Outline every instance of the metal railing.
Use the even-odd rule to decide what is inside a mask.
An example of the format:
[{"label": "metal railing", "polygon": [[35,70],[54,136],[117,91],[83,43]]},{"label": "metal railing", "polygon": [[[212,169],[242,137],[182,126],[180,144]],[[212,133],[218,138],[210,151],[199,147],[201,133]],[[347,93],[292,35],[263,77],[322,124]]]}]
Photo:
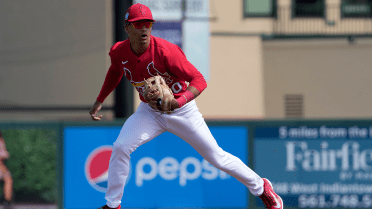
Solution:
[{"label": "metal railing", "polygon": [[274,20],[274,26],[273,31],[274,35],[281,35],[285,36],[290,35],[310,35],[331,36],[340,35],[349,36],[372,35],[372,19],[370,6],[366,5],[362,6],[348,5],[326,5],[324,8],[324,12],[317,13],[323,15],[298,15],[299,13],[291,6],[277,6],[277,17],[275,22]]}]

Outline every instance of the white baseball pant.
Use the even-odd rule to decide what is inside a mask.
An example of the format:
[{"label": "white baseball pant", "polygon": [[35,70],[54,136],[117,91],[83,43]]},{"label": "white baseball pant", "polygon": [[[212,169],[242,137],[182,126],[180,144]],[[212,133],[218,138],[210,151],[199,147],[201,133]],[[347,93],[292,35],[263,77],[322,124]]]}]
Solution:
[{"label": "white baseball pant", "polygon": [[216,142],[197,107],[195,101],[191,101],[181,108],[177,109],[171,114],[163,114],[161,115],[145,103],[141,102],[136,112],[128,118],[124,124],[116,141],[114,142],[113,149],[109,165],[108,178],[108,189],[105,196],[108,206],[114,208],[121,204],[125,184],[129,171],[130,154],[140,146],[148,142],[157,136],[166,131],[170,132],[178,136],[193,147],[202,157],[215,167],[234,177],[248,188],[253,195],[258,196],[263,193],[263,180],[252,170],[238,158],[224,151]]}]

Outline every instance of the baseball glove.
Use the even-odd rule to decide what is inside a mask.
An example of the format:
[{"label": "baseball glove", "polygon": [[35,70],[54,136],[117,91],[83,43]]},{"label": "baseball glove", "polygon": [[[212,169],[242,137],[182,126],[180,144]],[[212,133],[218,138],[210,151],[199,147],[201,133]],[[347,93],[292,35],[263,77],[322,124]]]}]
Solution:
[{"label": "baseball glove", "polygon": [[154,109],[160,111],[160,112],[169,114],[173,111],[171,107],[171,102],[174,97],[172,91],[161,76],[160,75],[156,75],[145,80],[145,85],[144,92],[143,96],[147,103]]}]

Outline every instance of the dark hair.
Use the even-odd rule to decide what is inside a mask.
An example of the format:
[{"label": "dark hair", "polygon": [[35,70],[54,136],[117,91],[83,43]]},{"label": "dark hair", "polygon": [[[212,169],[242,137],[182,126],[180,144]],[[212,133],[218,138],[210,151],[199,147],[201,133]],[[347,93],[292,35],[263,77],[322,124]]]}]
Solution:
[{"label": "dark hair", "polygon": [[1,130],[0,131],[0,137],[3,137]]},{"label": "dark hair", "polygon": [[125,22],[123,28],[124,28],[132,23],[129,22]]}]

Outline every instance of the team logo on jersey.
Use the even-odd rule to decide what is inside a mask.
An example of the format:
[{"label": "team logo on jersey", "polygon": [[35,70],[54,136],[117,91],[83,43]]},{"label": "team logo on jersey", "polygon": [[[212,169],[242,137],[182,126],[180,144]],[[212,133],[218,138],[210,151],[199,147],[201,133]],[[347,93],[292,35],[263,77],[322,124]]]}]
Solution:
[{"label": "team logo on jersey", "polygon": [[127,77],[127,78],[135,88],[136,88],[140,95],[143,95],[144,90],[144,86],[145,82],[144,80],[139,82],[135,82],[133,79],[131,72],[128,68],[124,67],[123,69],[126,77]]},{"label": "team logo on jersey", "polygon": [[150,75],[151,76],[161,75],[164,79],[167,84],[169,84],[173,82],[173,78],[172,80],[171,77],[167,72],[163,73],[159,72],[154,66],[154,64],[152,61],[147,67],[148,72]]},{"label": "team logo on jersey", "polygon": [[145,81],[135,82],[132,77],[131,71],[127,68],[124,67],[123,69],[124,69],[125,76],[126,76],[133,86],[137,88],[138,87],[140,87],[144,85],[145,83]]},{"label": "team logo on jersey", "polygon": [[[97,191],[105,193],[107,190],[108,177],[108,173],[109,163],[112,151],[112,146],[110,146],[104,145],[106,146],[101,146],[93,150],[89,155],[86,160],[85,165],[85,175],[87,180],[92,187]],[[127,184],[130,178],[131,172],[131,164],[130,166],[130,172],[127,179],[126,184]]]},{"label": "team logo on jersey", "polygon": [[[149,76],[150,77],[158,75],[162,76],[167,84],[169,85],[173,83],[173,80],[171,76],[166,72],[162,73],[158,70],[155,68],[154,63],[153,61],[147,65],[147,69]],[[143,95],[144,91],[144,86],[145,82],[144,80],[138,81],[134,81],[133,78],[131,71],[128,68],[124,67],[123,66],[124,73],[127,78],[136,89],[139,93],[141,95]],[[123,60],[122,63],[123,65],[127,63],[129,61],[124,62]],[[172,88],[173,92],[177,93],[176,92],[175,89]],[[181,88],[180,91],[182,88],[181,86]]]}]

